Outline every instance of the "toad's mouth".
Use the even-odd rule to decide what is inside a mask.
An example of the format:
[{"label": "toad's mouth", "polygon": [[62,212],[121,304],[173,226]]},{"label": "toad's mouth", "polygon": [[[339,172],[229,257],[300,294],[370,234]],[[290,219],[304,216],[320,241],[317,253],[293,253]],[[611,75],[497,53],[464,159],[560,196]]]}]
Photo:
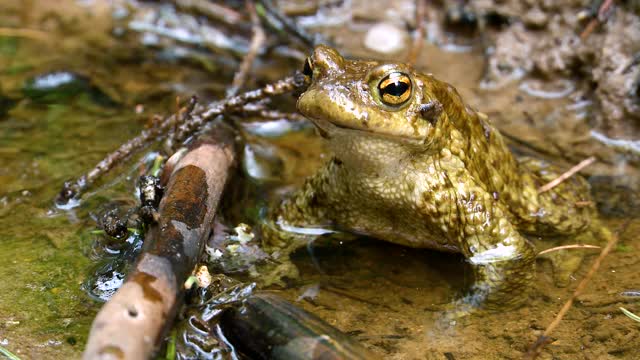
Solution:
[{"label": "toad's mouth", "polygon": [[370,128],[365,128],[345,125],[327,119],[309,116],[302,114],[313,123],[321,136],[328,140],[332,139],[337,133],[344,134],[349,134],[355,136],[363,136],[385,138],[383,139],[398,141],[415,144],[422,144],[426,141],[423,139],[413,137],[394,134],[388,134],[375,131]]}]

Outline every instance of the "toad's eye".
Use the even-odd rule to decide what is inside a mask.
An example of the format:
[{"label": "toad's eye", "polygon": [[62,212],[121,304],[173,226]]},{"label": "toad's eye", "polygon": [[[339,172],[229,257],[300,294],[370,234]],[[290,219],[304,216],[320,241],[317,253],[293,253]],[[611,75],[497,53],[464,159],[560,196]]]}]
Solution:
[{"label": "toad's eye", "polygon": [[305,61],[305,63],[303,69],[303,73],[304,75],[310,77],[308,78],[312,78],[313,72],[313,65],[309,56]]},{"label": "toad's eye", "polygon": [[406,74],[399,72],[392,72],[383,78],[378,85],[378,89],[381,101],[387,105],[396,107],[405,103],[410,99],[412,85],[411,80]]}]

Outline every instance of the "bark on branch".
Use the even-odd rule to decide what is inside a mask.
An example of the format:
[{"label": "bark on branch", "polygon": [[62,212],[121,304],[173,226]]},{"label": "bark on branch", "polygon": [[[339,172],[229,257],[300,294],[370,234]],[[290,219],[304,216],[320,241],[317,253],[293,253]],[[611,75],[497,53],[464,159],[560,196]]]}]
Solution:
[{"label": "bark on branch", "polygon": [[211,230],[211,224],[235,161],[235,152],[233,146],[233,132],[222,124],[217,124],[211,131],[199,138],[173,168],[167,189],[159,207],[159,220],[147,233],[142,253],[135,267],[124,284],[103,307],[94,320],[83,357],[85,359],[145,359],[152,355],[167,326],[172,320],[181,301],[182,285],[198,261]]}]

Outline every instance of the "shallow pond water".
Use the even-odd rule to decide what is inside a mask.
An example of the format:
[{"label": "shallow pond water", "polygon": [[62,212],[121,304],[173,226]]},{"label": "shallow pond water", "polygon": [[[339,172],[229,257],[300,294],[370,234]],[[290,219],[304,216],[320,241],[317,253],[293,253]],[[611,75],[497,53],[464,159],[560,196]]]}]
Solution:
[{"label": "shallow pond water", "polygon": [[[189,69],[159,61],[148,61],[143,57],[101,52],[98,63],[90,50],[80,55],[64,50],[89,46],[85,37],[61,49],[46,44],[47,56],[39,56],[43,45],[31,39],[0,36],[0,344],[24,358],[79,358],[92,320],[101,304],[83,286],[106,259],[94,234],[97,214],[111,203],[134,205],[134,184],[146,160],[143,153],[117,169],[85,196],[80,206],[68,210],[53,207],[53,199],[63,181],[82,174],[122,142],[138,134],[152,113],[165,114],[173,110],[174,98],[202,90],[209,78],[219,79],[218,87],[204,89],[205,95],[220,94],[230,75],[215,76],[199,67]],[[567,288],[555,287],[548,262],[538,260],[536,288],[526,306],[515,310],[479,315],[456,325],[440,323],[434,305],[449,302],[469,283],[469,270],[461,256],[411,249],[363,238],[350,242],[321,241],[293,257],[303,276],[288,287],[267,289],[316,314],[387,359],[425,359],[519,358],[544,330],[585,273],[597,254],[592,251]],[[497,126],[520,141],[512,144],[522,153],[543,157],[568,167],[593,154],[604,160],[583,172],[591,178],[595,196],[611,229],[620,232],[619,243],[552,337],[557,341],[547,346],[540,358],[630,359],[640,357],[640,325],[621,314],[620,305],[640,314],[640,298],[622,295],[624,291],[640,291],[640,219],[637,214],[638,171],[633,161],[588,137],[590,105],[579,90],[560,98],[544,99],[527,88],[540,85],[537,79],[524,78],[525,82],[490,91],[480,87],[484,64],[480,47],[464,53],[452,53],[427,45],[417,66],[452,83],[470,104],[490,115]],[[263,168],[248,166],[248,194],[259,195],[262,188],[273,191],[225,214],[237,222],[253,222],[270,199],[279,197],[313,171],[323,160],[322,143],[307,125],[287,124],[288,133],[252,139],[244,154],[246,159],[256,154],[273,160]],[[56,99],[36,99],[22,88],[30,79],[57,71],[82,74],[92,81]],[[373,56],[362,46],[363,27],[354,27],[341,35],[341,48],[358,57]],[[19,16],[9,11],[1,19],[9,25],[20,25]],[[544,88],[557,92],[568,80],[561,79]],[[104,77],[112,71],[115,63],[119,68],[110,79]],[[0,6],[15,10],[17,1]]]}]

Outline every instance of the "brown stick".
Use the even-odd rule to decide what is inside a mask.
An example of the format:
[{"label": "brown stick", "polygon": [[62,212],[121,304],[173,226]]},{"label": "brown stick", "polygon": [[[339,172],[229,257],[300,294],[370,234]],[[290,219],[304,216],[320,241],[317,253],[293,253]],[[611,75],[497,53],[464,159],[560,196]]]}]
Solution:
[{"label": "brown stick", "polygon": [[102,308],[94,320],[83,356],[84,359],[113,358],[129,360],[150,358],[168,325],[172,320],[181,301],[182,285],[198,261],[211,230],[211,225],[234,162],[233,132],[219,123],[209,135],[201,137],[179,161],[173,170],[165,196],[160,203],[158,223],[150,228],[145,240],[143,251],[135,267],[123,285]]},{"label": "brown stick", "polygon": [[416,27],[411,48],[407,57],[407,63],[413,65],[416,61],[421,51],[424,41],[425,32],[424,25],[424,20],[426,13],[426,0],[415,0],[415,15]]},{"label": "brown stick", "polygon": [[581,40],[585,40],[595,29],[599,24],[605,22],[610,12],[611,8],[613,4],[613,0],[605,0],[600,6],[596,15],[588,24],[584,31],[580,35]]},{"label": "brown stick", "polygon": [[552,189],[584,168],[593,163],[596,159],[593,155],[573,167],[553,180],[539,188],[537,192],[542,193]]}]

